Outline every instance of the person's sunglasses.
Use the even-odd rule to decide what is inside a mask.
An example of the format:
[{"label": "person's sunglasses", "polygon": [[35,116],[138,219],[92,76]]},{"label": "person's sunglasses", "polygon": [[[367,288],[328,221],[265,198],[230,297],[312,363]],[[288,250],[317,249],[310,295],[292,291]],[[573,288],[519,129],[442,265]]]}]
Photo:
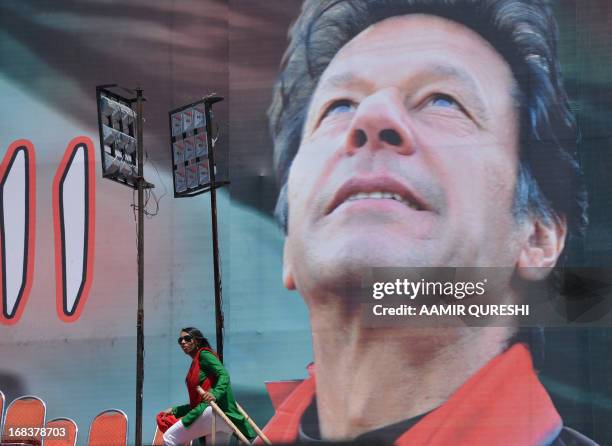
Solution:
[{"label": "person's sunglasses", "polygon": [[193,340],[193,337],[190,335],[186,335],[182,337],[179,337],[178,340],[178,344],[180,345],[182,341],[189,342]]}]

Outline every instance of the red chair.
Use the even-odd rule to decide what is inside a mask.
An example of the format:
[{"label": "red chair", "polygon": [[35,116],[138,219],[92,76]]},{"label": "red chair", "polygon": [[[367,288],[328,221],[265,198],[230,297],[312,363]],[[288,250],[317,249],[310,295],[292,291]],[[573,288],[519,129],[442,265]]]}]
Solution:
[{"label": "red chair", "polygon": [[90,426],[88,437],[88,446],[127,446],[128,424],[128,420],[127,416],[123,411],[115,409],[109,409],[98,414],[93,420]]},{"label": "red chair", "polygon": [[43,437],[41,430],[45,425],[46,405],[39,397],[29,395],[20,397],[11,402],[7,408],[5,418],[2,434],[2,441],[12,443],[25,443],[38,446],[42,445]]},{"label": "red chair", "polygon": [[69,418],[56,418],[47,422],[46,427],[47,428],[44,446],[75,446],[78,433],[78,427],[75,421]]},{"label": "red chair", "polygon": [[3,419],[5,403],[5,397],[2,391],[0,391],[0,438],[1,436],[1,431]]},{"label": "red chair", "polygon": [[163,446],[163,433],[158,429],[160,428],[156,426],[154,437],[152,442],[152,446]]}]

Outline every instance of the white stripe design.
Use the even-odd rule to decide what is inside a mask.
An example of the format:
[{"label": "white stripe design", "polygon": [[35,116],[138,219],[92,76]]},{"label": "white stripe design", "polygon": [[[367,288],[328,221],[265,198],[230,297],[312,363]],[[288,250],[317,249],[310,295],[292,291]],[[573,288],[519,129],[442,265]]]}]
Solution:
[{"label": "white stripe design", "polygon": [[72,313],[82,290],[86,277],[86,266],[85,247],[87,242],[86,195],[87,168],[85,152],[86,148],[83,144],[76,148],[63,177],[60,188],[62,207],[60,211],[62,215],[62,227],[64,243],[63,247],[64,253],[64,299],[65,311]]},{"label": "white stripe design", "polygon": [[27,227],[28,195],[27,172],[28,167],[24,149],[19,149],[14,156],[12,164],[6,174],[2,192],[2,204],[4,235],[3,241],[6,266],[3,277],[6,294],[5,299],[6,305],[5,316],[13,317],[17,302],[23,291],[26,279],[27,257],[26,247]]}]

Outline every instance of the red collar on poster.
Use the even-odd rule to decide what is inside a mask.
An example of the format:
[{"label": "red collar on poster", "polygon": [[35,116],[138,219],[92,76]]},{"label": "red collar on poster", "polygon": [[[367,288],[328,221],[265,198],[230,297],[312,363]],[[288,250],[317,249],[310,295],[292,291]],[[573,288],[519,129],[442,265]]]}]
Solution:
[{"label": "red collar on poster", "polygon": [[[496,444],[540,446],[550,444],[558,435],[562,427],[562,421],[545,389],[539,381],[533,367],[530,353],[525,345],[517,344],[489,362],[460,387],[443,405],[431,412],[397,439],[395,446],[441,446],[450,444],[465,445],[487,445]],[[315,373],[298,385],[278,407],[274,416],[263,430],[273,443],[290,443],[296,440],[302,415],[311,402],[315,394]]]}]

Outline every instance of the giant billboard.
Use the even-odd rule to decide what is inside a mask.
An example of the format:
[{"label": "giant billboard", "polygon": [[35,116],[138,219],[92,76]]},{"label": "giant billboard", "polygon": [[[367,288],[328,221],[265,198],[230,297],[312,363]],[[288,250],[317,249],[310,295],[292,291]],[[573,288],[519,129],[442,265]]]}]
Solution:
[{"label": "giant billboard", "polygon": [[[136,375],[137,269],[136,200],[133,189],[103,177],[96,86],[118,84],[117,93],[129,98],[137,87],[144,89],[145,180],[155,186],[146,193],[144,233],[144,330],[145,336],[143,440],[152,443],[159,411],[190,401],[184,379],[191,365],[182,328],[197,327],[216,349],[215,295],[210,194],[175,198],[176,175],[200,164],[194,143],[203,135],[194,127],[173,130],[171,113],[214,93],[225,99],[215,104],[211,134],[226,185],[217,190],[217,213],[225,331],[223,360],[235,398],[274,442],[355,440],[393,444],[559,444],[582,440],[578,432],[600,444],[612,444],[612,379],[609,269],[612,265],[611,144],[612,93],[609,6],[605,1],[462,0],[457,2],[406,0],[55,1],[6,1],[0,4],[1,44],[0,201],[2,308],[0,331],[0,388],[8,403],[24,395],[36,395],[46,403],[46,419],[70,417],[79,425],[78,445],[87,444],[88,427],[97,414],[112,407],[126,412],[129,420],[128,444],[134,444]],[[181,166],[175,145],[194,139],[193,156]]]}]

